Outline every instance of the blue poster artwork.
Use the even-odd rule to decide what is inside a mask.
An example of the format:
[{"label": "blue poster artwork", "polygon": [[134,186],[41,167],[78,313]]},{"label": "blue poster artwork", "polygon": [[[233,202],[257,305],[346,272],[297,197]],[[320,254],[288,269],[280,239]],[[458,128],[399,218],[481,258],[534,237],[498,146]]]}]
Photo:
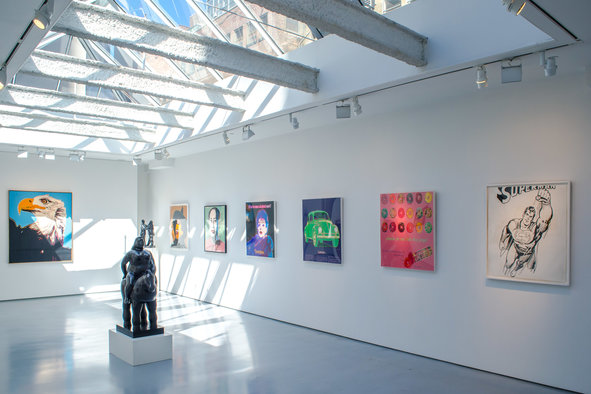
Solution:
[{"label": "blue poster artwork", "polygon": [[303,257],[304,261],[312,261],[341,264],[341,256],[342,234],[342,198],[325,198],[323,199],[308,199],[302,201],[303,235]]},{"label": "blue poster artwork", "polygon": [[65,192],[23,191],[9,190],[9,263],[42,262],[72,262],[72,193]]},{"label": "blue poster artwork", "polygon": [[275,257],[274,231],[275,223],[275,203],[272,201],[266,201],[262,202],[246,202],[246,247],[247,255],[251,256],[268,257]]}]

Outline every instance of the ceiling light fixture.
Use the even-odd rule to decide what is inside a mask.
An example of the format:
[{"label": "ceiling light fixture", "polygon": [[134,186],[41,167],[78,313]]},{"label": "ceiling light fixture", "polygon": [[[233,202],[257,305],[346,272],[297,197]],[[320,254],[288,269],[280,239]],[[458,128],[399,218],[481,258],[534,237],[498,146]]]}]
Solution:
[{"label": "ceiling light fixture", "polygon": [[556,63],[556,60],[557,56],[553,56],[546,58],[545,50],[544,52],[540,52],[540,66],[544,67],[545,76],[550,77],[556,75],[556,72],[558,67]]},{"label": "ceiling light fixture", "polygon": [[340,103],[336,105],[336,117],[337,119],[341,119],[350,118],[351,116],[351,108],[350,104],[346,103],[342,100]]},{"label": "ceiling light fixture", "polygon": [[54,0],[47,0],[47,2],[37,10],[35,11],[35,15],[32,22],[35,26],[41,30],[47,30],[50,23],[50,19],[53,13],[54,7]]},{"label": "ceiling light fixture", "polygon": [[299,122],[297,118],[297,117],[294,116],[293,113],[290,113],[289,116],[289,120],[291,124],[293,129],[295,130],[299,128]]},{"label": "ceiling light fixture", "polygon": [[49,24],[49,17],[46,12],[45,12],[40,9],[40,10],[35,11],[35,16],[33,20],[34,25],[40,29],[41,30],[46,30]]},{"label": "ceiling light fixture", "polygon": [[17,157],[20,158],[24,159],[28,158],[28,152],[24,147],[20,147],[18,150]]},{"label": "ceiling light fixture", "polygon": [[481,65],[477,67],[476,80],[477,85],[479,90],[480,89],[488,86],[488,80],[486,71],[486,67],[483,65]]},{"label": "ceiling light fixture", "polygon": [[362,112],[362,108],[358,100],[358,96],[356,96],[352,98],[352,107],[353,113],[357,116],[359,116]]},{"label": "ceiling light fixture", "polygon": [[225,130],[222,134],[223,140],[225,145],[228,145],[230,142],[230,140],[226,131]]},{"label": "ceiling light fixture", "polygon": [[506,66],[501,65],[501,81],[503,84],[506,83],[521,82],[522,78],[522,64],[516,65],[511,65],[511,60],[509,60],[509,64]]},{"label": "ceiling light fixture", "polygon": [[527,2],[526,0],[503,0],[503,5],[506,6],[508,12],[510,12],[516,15],[519,15],[523,10]]},{"label": "ceiling light fixture", "polygon": [[154,151],[154,156],[156,160],[160,160],[167,159],[170,155],[166,148],[162,148]]},{"label": "ceiling light fixture", "polygon": [[8,81],[7,80],[7,76],[6,67],[0,69],[0,90],[4,89]]},{"label": "ceiling light fixture", "polygon": [[251,130],[251,126],[249,125],[243,127],[242,138],[245,141],[249,139],[255,135],[255,133]]},{"label": "ceiling light fixture", "polygon": [[74,151],[69,154],[69,159],[72,161],[77,162],[82,161],[85,159],[86,153],[84,152],[80,152]]}]

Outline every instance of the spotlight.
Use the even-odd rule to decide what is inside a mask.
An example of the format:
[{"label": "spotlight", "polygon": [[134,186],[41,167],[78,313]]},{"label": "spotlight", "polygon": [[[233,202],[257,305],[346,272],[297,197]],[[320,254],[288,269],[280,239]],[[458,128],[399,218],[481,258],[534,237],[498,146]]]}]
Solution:
[{"label": "spotlight", "polygon": [[553,56],[546,58],[545,53],[545,51],[541,52],[540,53],[540,66],[544,67],[545,76],[550,77],[556,75],[556,72],[558,67],[556,63],[556,60],[557,56]]},{"label": "spotlight", "polygon": [[132,160],[132,165],[135,166],[139,166],[141,164],[142,160],[142,159],[138,157],[134,157]]},{"label": "spotlight", "polygon": [[2,68],[1,70],[0,68],[0,90],[4,89],[8,81],[7,80],[7,73],[6,68]]},{"label": "spotlight", "polygon": [[516,15],[519,15],[523,10],[526,4],[526,0],[503,0],[503,5],[506,6],[508,12],[510,12]]},{"label": "spotlight", "polygon": [[289,115],[289,120],[294,130],[299,128],[299,122],[297,118],[291,113]]},{"label": "spotlight", "polygon": [[501,66],[501,82],[504,83],[520,82],[522,79],[522,65],[513,66],[509,65],[507,66]]},{"label": "spotlight", "polygon": [[478,89],[480,89],[488,86],[487,80],[486,67],[483,65],[477,67],[476,84],[477,82]]},{"label": "spotlight", "polygon": [[160,160],[167,159],[170,155],[166,148],[162,148],[154,151],[154,156],[156,160]]},{"label": "spotlight", "polygon": [[69,159],[72,161],[76,162],[83,161],[85,158],[86,153],[84,152],[78,152],[74,151],[69,154]]},{"label": "spotlight", "polygon": [[[255,135],[255,133],[251,130],[250,125],[248,125],[243,127],[242,138],[245,141],[249,139]],[[228,141],[229,143],[229,138]]]},{"label": "spotlight", "polygon": [[358,100],[358,96],[356,96],[352,98],[352,107],[353,113],[357,116],[359,116],[362,112],[362,108]]},{"label": "spotlight", "polygon": [[55,160],[56,157],[53,149],[51,149],[47,151],[44,158],[47,160]]},{"label": "spotlight", "polygon": [[227,145],[230,143],[230,140],[226,131],[224,131],[222,135],[223,137],[224,144]]},{"label": "spotlight", "polygon": [[546,77],[550,77],[556,75],[557,67],[556,60],[556,56],[552,56],[552,57],[547,58],[545,68],[544,66],[545,71],[545,75]]},{"label": "spotlight", "polygon": [[47,29],[47,26],[49,26],[49,16],[47,12],[47,10],[46,12],[42,6],[40,10],[35,11],[35,17],[33,18],[33,22],[39,29],[43,30]]},{"label": "spotlight", "polygon": [[350,104],[346,103],[345,104],[343,100],[340,104],[337,104],[336,109],[336,118],[339,119],[350,118],[351,116],[351,108]]},{"label": "spotlight", "polygon": [[545,75],[546,77],[550,77],[556,75],[557,67],[556,60],[556,56],[552,56],[552,57],[547,58],[545,68]]},{"label": "spotlight", "polygon": [[24,159],[28,158],[28,152],[24,147],[20,147],[18,150],[17,156],[18,158],[22,158]]}]

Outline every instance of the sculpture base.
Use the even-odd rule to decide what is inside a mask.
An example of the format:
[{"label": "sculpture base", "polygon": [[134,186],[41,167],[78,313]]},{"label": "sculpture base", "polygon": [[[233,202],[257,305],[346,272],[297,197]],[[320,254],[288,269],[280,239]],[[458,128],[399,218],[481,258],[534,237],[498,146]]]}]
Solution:
[{"label": "sculpture base", "polygon": [[133,366],[141,365],[164,360],[172,359],[172,334],[165,334],[153,335],[142,337],[133,338],[113,329],[109,329],[109,352],[124,361]]},{"label": "sculpture base", "polygon": [[116,325],[116,331],[128,336],[132,338],[147,337],[145,336],[159,335],[164,333],[164,329],[163,327],[159,327],[155,329],[135,331],[130,330],[122,326],[118,325]]}]

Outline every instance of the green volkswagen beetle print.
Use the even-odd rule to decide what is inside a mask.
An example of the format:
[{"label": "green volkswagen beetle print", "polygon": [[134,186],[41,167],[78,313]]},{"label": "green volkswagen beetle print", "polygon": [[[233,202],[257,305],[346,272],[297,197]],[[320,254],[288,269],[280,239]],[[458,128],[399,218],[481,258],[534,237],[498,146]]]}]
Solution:
[{"label": "green volkswagen beetle print", "polygon": [[320,246],[324,243],[331,243],[333,247],[337,247],[340,239],[339,229],[331,220],[327,212],[319,210],[309,212],[307,219],[307,223],[304,230],[305,243],[311,243],[316,247]]}]

